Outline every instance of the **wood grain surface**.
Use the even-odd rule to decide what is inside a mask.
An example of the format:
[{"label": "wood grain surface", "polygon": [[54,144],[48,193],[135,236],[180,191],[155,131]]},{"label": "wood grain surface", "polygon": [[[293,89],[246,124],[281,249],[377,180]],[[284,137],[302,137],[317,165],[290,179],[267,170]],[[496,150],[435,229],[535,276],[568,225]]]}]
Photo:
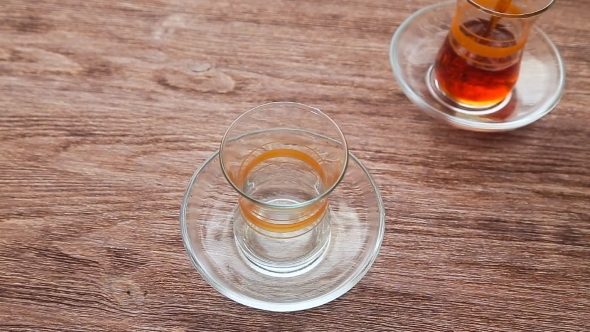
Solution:
[{"label": "wood grain surface", "polygon": [[[148,0],[142,1],[2,0],[0,12],[0,331],[586,331],[590,331],[590,4],[585,0],[560,0],[538,23],[554,40],[565,59],[568,83],[562,101],[553,112],[530,126],[502,134],[483,134],[457,130],[430,119],[405,97],[392,75],[387,52],[392,35],[407,16],[434,0],[299,0]],[[263,102],[291,100],[321,108],[341,126],[353,151],[371,171],[384,196],[387,218],[386,233],[381,252],[371,270],[352,290],[333,302],[305,312],[273,313],[247,308],[220,295],[197,274],[183,248],[178,222],[181,199],[192,173],[218,146],[225,129],[240,113]]]}]

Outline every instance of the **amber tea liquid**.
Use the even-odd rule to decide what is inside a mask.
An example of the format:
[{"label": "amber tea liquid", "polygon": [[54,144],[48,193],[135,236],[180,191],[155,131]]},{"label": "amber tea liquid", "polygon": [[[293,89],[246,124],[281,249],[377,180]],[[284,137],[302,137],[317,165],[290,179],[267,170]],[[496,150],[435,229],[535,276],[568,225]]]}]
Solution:
[{"label": "amber tea liquid", "polygon": [[508,28],[499,23],[490,29],[490,20],[477,19],[466,22],[451,29],[437,56],[434,67],[434,72],[438,87],[447,97],[464,106],[476,108],[490,107],[503,101],[510,93],[515,85],[519,75],[522,50],[517,43],[513,34]]}]

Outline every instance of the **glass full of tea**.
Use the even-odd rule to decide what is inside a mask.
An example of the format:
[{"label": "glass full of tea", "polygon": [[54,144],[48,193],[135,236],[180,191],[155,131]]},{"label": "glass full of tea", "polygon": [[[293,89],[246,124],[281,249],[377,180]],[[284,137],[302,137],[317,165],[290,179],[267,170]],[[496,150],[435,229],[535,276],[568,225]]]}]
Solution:
[{"label": "glass full of tea", "polygon": [[491,112],[504,106],[509,102],[514,88],[519,77],[521,59],[530,31],[538,17],[553,4],[555,0],[458,0],[450,30],[438,52],[428,83],[431,91],[439,101],[454,109],[464,110],[478,114]]}]

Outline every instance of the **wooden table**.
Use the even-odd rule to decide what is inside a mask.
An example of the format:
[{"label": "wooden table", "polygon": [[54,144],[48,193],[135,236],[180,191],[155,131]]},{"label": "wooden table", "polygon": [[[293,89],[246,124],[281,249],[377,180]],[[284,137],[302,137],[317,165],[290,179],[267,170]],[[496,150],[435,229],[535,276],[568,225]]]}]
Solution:
[{"label": "wooden table", "polygon": [[[387,51],[391,36],[406,17],[434,0],[302,1],[151,0],[145,1],[3,0],[0,9],[0,331],[452,331],[590,331],[590,7],[586,0],[561,0],[538,22],[557,44],[567,64],[567,88],[556,110],[533,125],[505,134],[481,134],[458,130],[431,120],[403,95],[391,72]],[[372,172],[384,196],[387,216],[386,234],[379,257],[367,275],[351,291],[331,303],[304,312],[272,313],[251,309],[228,300],[209,286],[193,268],[183,247],[179,229],[179,205],[191,174],[218,146],[225,129],[241,113],[258,104],[282,100],[296,101],[324,109],[342,128],[353,151]]]}]

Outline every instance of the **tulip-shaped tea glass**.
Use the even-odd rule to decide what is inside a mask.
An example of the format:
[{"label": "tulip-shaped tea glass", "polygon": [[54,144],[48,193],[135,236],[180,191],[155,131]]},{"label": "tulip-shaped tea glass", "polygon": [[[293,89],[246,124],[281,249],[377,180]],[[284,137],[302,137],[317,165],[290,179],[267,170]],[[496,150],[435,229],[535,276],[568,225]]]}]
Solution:
[{"label": "tulip-shaped tea glass", "polygon": [[231,185],[239,194],[237,211],[234,221],[234,234],[238,248],[243,255],[253,266],[263,272],[285,277],[305,271],[321,259],[330,241],[330,227],[329,196],[343,178],[348,162],[348,150],[345,138],[336,124],[323,113],[303,105],[295,104],[278,105],[272,104],[256,108],[240,116],[228,129],[222,141],[220,152],[221,169]]},{"label": "tulip-shaped tea glass", "polygon": [[534,22],[551,7],[555,0],[456,0],[430,6],[418,11],[399,27],[392,39],[390,58],[394,74],[407,96],[428,113],[436,118],[461,128],[480,131],[498,131],[514,129],[534,122],[552,110],[560,100],[565,84],[565,73],[563,61],[556,47],[550,39]]},{"label": "tulip-shaped tea glass", "polygon": [[344,294],[365,275],[376,258],[383,238],[385,217],[383,203],[377,187],[367,170],[357,158],[349,152],[345,137],[335,122],[319,110],[302,104],[287,102],[277,102],[258,106],[246,112],[233,122],[224,135],[220,148],[193,175],[182,203],[180,219],[183,242],[193,264],[204,279],[222,294],[244,305],[271,311],[288,311],[303,310],[324,304]]},{"label": "tulip-shaped tea glass", "polygon": [[508,102],[512,91],[518,79],[523,50],[531,30],[538,17],[550,7],[554,0],[457,0],[457,6],[449,33],[438,53],[429,82],[433,91],[440,100],[454,107],[463,108],[477,112],[493,113],[496,108]]}]

